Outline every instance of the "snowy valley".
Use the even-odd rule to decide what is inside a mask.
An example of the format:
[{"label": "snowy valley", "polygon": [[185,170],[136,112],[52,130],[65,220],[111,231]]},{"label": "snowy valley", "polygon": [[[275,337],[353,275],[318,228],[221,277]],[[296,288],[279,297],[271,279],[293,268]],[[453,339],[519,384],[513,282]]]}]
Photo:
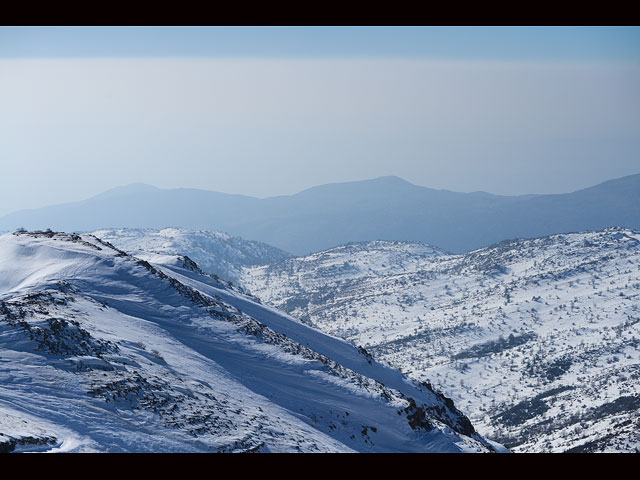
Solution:
[{"label": "snowy valley", "polygon": [[[0,312],[3,363],[0,402],[0,442],[17,450],[92,450],[197,451],[484,451],[506,447],[516,452],[633,452],[640,448],[640,232],[619,228],[509,241],[464,254],[452,254],[420,242],[378,241],[351,243],[303,257],[293,257],[277,248],[216,232],[169,228],[102,230],[83,235],[48,232],[9,234],[0,237]],[[48,402],[64,399],[65,408],[53,416]],[[429,427],[414,430],[419,419]],[[107,411],[109,422],[96,424]],[[19,399],[34,397],[27,407]],[[413,380],[409,384],[396,369]]]},{"label": "snowy valley", "polygon": [[562,452],[637,451],[640,447],[640,232],[612,227],[601,231],[556,235],[527,240],[508,241],[465,254],[450,255],[419,242],[357,242],[307,256],[245,269],[242,285],[264,301],[286,311],[310,325],[364,347],[376,358],[396,367],[417,380],[430,382],[455,400],[482,434],[518,452]]}]

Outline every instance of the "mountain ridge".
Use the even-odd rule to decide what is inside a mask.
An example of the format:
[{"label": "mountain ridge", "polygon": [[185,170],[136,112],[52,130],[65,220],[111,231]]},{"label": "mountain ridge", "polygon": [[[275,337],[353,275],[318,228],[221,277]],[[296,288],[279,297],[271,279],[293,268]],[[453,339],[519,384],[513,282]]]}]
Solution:
[{"label": "mountain ridge", "polygon": [[241,268],[245,266],[262,265],[283,259],[290,258],[291,254],[275,247],[256,241],[250,241],[234,236],[220,232],[171,228],[157,229],[139,229],[124,228],[120,229],[104,229],[91,232],[97,237],[112,243],[117,247],[141,258],[152,261],[148,254],[167,255],[187,255],[208,273],[213,274],[225,280],[235,282],[239,280]]},{"label": "mountain ridge", "polygon": [[147,186],[120,187],[83,201],[17,212],[0,217],[0,230],[44,228],[71,231],[90,231],[107,228],[163,228],[170,226],[191,229],[224,231],[236,236],[263,242],[298,255],[307,254],[353,241],[364,241],[376,239],[421,241],[455,253],[462,253],[510,238],[528,238],[572,231],[594,230],[612,226],[640,228],[640,173],[606,181],[594,186],[563,194],[541,195],[499,196],[484,192],[462,193],[418,186],[397,177],[388,176],[356,182],[343,182],[312,187],[295,194],[260,199],[252,197],[195,189],[159,189]]},{"label": "mountain ridge", "polygon": [[492,451],[505,449],[481,437],[453,403],[429,385],[411,381],[397,371],[372,359],[364,350],[310,328],[283,313],[260,304],[217,278],[208,276],[187,258],[165,256],[159,264],[139,259],[94,236],[48,231],[21,232],[0,236],[0,352],[9,361],[0,363],[0,451],[259,451],[451,451]]}]

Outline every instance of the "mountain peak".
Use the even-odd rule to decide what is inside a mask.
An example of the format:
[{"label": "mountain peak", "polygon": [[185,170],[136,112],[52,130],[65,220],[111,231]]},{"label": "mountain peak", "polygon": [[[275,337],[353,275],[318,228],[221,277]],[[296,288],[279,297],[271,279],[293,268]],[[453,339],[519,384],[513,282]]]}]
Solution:
[{"label": "mountain peak", "polygon": [[377,177],[369,180],[363,180],[365,181],[388,184],[398,184],[415,185],[408,181],[398,176],[392,175]]},{"label": "mountain peak", "polygon": [[124,194],[134,194],[148,192],[152,192],[161,190],[161,189],[152,185],[147,184],[138,182],[112,188],[94,197],[105,197],[116,196]]}]

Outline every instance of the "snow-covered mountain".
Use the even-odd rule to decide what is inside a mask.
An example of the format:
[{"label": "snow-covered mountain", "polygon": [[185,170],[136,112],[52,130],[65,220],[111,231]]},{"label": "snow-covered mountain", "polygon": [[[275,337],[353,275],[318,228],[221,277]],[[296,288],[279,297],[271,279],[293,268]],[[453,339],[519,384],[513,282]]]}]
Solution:
[{"label": "snow-covered mountain", "polygon": [[156,254],[154,263],[134,257],[94,236],[41,231],[6,234],[0,237],[0,451],[307,451],[391,451],[408,452],[425,451],[470,452],[502,449],[477,434],[468,419],[445,397],[428,384],[413,381],[345,341],[317,331],[204,273],[190,258]]},{"label": "snow-covered mountain", "polygon": [[196,262],[202,269],[208,273],[216,275],[225,280],[237,282],[242,266],[250,266],[263,265],[292,257],[289,253],[261,242],[247,240],[221,232],[201,230],[192,230],[175,228],[153,229],[123,229],[104,229],[93,232],[94,235],[133,255],[140,256],[150,253],[187,256]]},{"label": "snow-covered mountain", "polygon": [[253,294],[313,326],[366,348],[375,358],[390,363],[417,380],[429,380],[462,407],[481,433],[517,451],[633,451],[640,448],[640,232],[612,227],[604,230],[505,242],[465,254],[451,256],[422,245],[398,242],[371,242],[348,245],[304,257],[285,260],[271,265],[246,269],[242,282]]}]

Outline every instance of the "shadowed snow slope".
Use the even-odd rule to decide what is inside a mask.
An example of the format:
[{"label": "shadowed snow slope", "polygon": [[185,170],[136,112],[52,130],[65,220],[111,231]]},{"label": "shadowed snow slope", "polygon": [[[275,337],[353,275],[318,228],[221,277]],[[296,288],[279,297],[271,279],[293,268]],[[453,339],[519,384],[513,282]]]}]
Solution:
[{"label": "shadowed snow slope", "polygon": [[342,340],[317,331],[205,274],[187,257],[158,256],[156,265],[129,255],[94,236],[46,232],[26,232],[0,236],[0,451],[327,451],[472,452],[502,449],[480,437],[451,401],[430,387],[407,379],[396,370],[372,360],[367,353]]}]

